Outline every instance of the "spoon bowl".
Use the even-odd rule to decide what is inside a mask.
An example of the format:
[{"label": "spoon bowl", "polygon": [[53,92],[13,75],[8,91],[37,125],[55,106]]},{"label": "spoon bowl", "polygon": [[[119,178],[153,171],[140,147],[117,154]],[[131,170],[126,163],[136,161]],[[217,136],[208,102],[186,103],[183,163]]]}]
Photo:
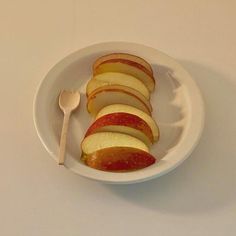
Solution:
[{"label": "spoon bowl", "polygon": [[68,110],[72,112],[74,110],[77,108],[80,102],[80,93],[77,91],[74,92],[72,91],[63,90],[60,94],[59,99],[59,105],[62,111],[64,112]]}]

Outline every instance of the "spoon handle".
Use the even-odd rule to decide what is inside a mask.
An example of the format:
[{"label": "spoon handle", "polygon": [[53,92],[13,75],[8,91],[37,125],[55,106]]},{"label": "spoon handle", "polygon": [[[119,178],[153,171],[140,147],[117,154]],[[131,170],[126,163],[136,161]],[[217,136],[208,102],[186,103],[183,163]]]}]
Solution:
[{"label": "spoon handle", "polygon": [[68,128],[70,116],[71,113],[70,112],[66,112],[64,115],[63,125],[62,127],[60,143],[59,155],[59,159],[58,163],[59,165],[63,165],[64,163],[65,157],[65,153],[67,137]]}]

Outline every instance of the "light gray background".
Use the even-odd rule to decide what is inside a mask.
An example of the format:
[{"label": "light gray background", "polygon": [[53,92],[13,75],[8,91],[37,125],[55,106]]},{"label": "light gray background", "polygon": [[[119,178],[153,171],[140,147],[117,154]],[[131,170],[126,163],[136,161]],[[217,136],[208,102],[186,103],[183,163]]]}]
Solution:
[{"label": "light gray background", "polygon": [[[101,0],[97,1],[85,0],[77,1],[69,0],[31,1],[27,0],[17,1],[8,1],[2,0],[0,4],[0,69],[1,88],[0,97],[1,119],[0,126],[1,134],[0,138],[1,150],[0,161],[0,235],[13,236],[69,235],[118,236],[128,235],[133,236],[149,235],[172,236],[193,236],[197,235],[232,236],[236,235],[236,123],[236,27],[236,1],[206,0],[191,1],[151,0],[144,1],[134,0],[119,1]],[[78,176],[56,165],[42,146],[35,132],[32,117],[32,104],[37,85],[47,72],[56,62],[75,50],[94,43],[119,40],[135,42],[154,47],[177,59],[194,77],[202,92],[206,107],[206,122],[201,141],[189,159],[174,171],[165,176],[145,183],[126,186],[114,186],[97,183]]]}]

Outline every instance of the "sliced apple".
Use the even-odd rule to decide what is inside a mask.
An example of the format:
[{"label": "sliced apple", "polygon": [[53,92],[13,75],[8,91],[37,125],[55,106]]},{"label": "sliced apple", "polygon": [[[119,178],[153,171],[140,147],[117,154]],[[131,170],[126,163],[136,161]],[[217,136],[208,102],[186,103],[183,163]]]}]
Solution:
[{"label": "sliced apple", "polygon": [[121,112],[127,113],[135,115],[139,117],[147,123],[151,129],[154,137],[154,141],[157,141],[159,138],[160,134],[158,126],[153,118],[141,110],[136,108],[132,106],[121,104],[112,104],[101,109],[97,115],[96,118],[97,119],[108,114],[114,113]]},{"label": "sliced apple", "polygon": [[141,169],[149,166],[155,163],[156,159],[150,154],[149,153],[136,148],[126,147],[109,147],[111,148],[107,148],[101,149],[90,154],[84,156],[83,158],[86,164],[91,167],[97,169],[105,171],[129,171]]},{"label": "sliced apple", "polygon": [[95,133],[85,137],[81,144],[81,149],[82,147],[83,154],[87,155],[104,148],[115,147],[131,147],[139,149],[148,152],[148,148],[143,142],[138,139],[126,134],[119,133],[113,132],[98,132],[100,133]]},{"label": "sliced apple", "polygon": [[118,72],[128,74],[135,77],[145,84],[145,85],[151,93],[154,89],[155,85],[155,80],[153,76],[150,71],[140,64],[135,62],[123,59],[110,59],[100,64],[96,67],[94,69],[92,74],[96,75],[107,72]]},{"label": "sliced apple", "polygon": [[106,72],[108,73],[104,73],[94,76],[92,80],[90,80],[87,86],[86,90],[87,96],[96,89],[103,86],[108,85],[121,85],[126,86],[132,88],[136,90],[142,94],[148,99],[150,98],[149,92],[145,85],[139,80],[134,77],[133,76],[122,73],[112,72]]},{"label": "sliced apple", "polygon": [[101,132],[115,132],[124,133],[130,135],[139,139],[149,146],[154,142],[154,140],[151,128],[149,126],[144,120],[137,116],[132,114],[119,112],[118,113],[114,113],[105,115],[96,120],[89,128],[86,133],[85,137],[94,133]]},{"label": "sliced apple", "polygon": [[133,106],[137,108],[142,110],[148,114],[151,114],[152,108],[150,103],[142,94],[135,90],[126,86],[116,85],[108,85],[99,88],[95,90],[88,96],[87,105],[88,112],[89,112],[94,116],[104,107],[113,104],[119,103]]},{"label": "sliced apple", "polygon": [[138,56],[126,53],[114,53],[106,55],[98,58],[95,62],[93,66],[94,69],[99,65],[104,62],[113,59],[123,59],[135,62],[140,64],[146,68],[146,69],[150,71],[151,74],[153,74],[153,71],[151,66],[147,61],[142,58]]}]

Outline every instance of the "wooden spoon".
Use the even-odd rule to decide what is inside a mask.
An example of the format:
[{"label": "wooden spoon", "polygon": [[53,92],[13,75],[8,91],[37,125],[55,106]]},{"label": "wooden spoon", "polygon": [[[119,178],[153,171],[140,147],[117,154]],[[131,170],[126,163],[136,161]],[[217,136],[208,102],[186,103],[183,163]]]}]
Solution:
[{"label": "wooden spoon", "polygon": [[61,92],[59,98],[59,105],[64,114],[63,127],[62,127],[60,143],[59,156],[58,164],[61,165],[65,164],[64,163],[65,155],[66,144],[68,127],[70,116],[73,111],[79,106],[80,100],[80,94],[81,93],[77,92],[68,91],[65,90]]}]

